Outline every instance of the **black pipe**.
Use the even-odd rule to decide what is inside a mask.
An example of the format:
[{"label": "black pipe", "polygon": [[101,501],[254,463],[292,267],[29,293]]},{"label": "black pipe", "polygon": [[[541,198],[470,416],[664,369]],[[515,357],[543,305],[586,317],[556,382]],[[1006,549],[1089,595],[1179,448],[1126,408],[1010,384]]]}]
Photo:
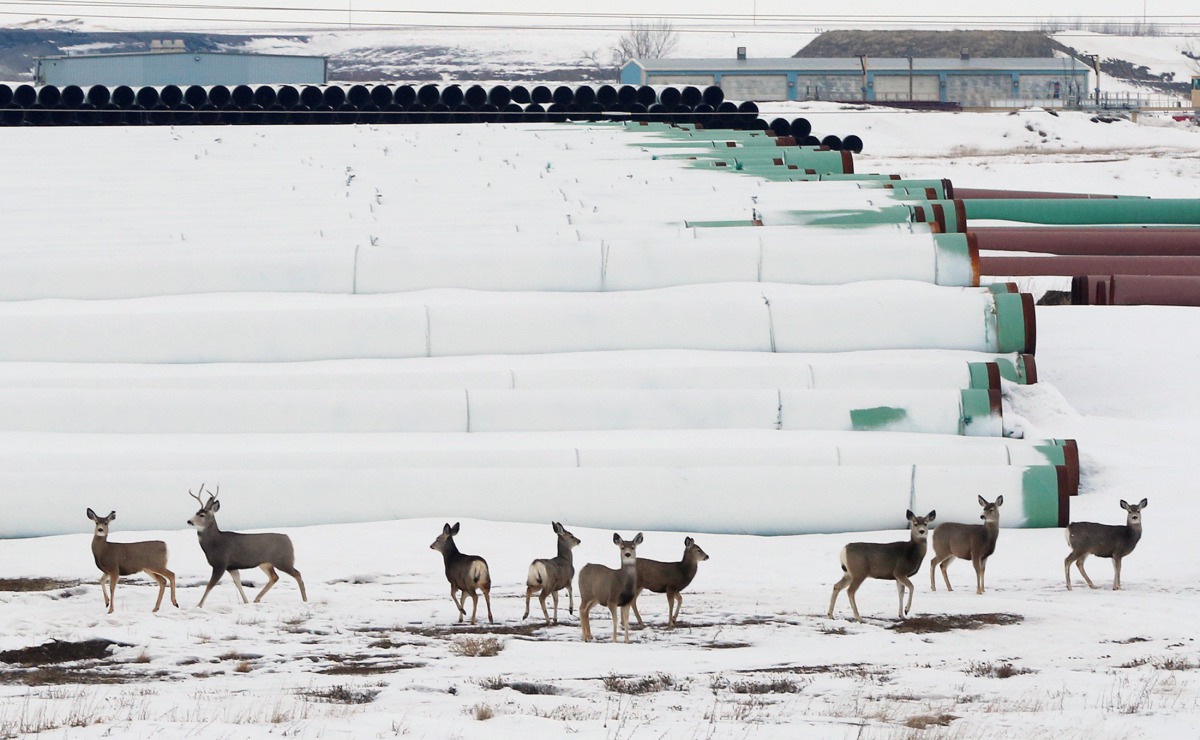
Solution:
[{"label": "black pipe", "polygon": [[99,109],[104,108],[107,104],[111,102],[111,92],[107,86],[100,84],[90,86],[87,92],[87,102],[91,103]]},{"label": "black pipe", "polygon": [[570,87],[564,86],[557,86],[552,93],[552,98],[554,103],[564,107],[570,105],[574,100],[574,92]]},{"label": "black pipe", "polygon": [[138,105],[147,110],[152,108],[160,102],[159,94],[156,88],[148,86],[143,86],[137,90],[136,99]]},{"label": "black pipe", "polygon": [[440,93],[437,86],[433,84],[425,84],[417,92],[417,101],[427,109],[432,106],[438,103],[440,99]]},{"label": "black pipe", "polygon": [[526,105],[532,102],[530,92],[524,85],[513,85],[509,90],[512,102],[522,105]]},{"label": "black pipe", "polygon": [[210,88],[207,94],[209,103],[219,109],[223,108],[231,102],[232,98],[232,94],[229,88],[224,85],[215,85]]},{"label": "black pipe", "polygon": [[756,130],[766,132],[770,130],[769,124],[764,118],[755,118],[755,119],[745,124],[745,130]]},{"label": "black pipe", "polygon": [[232,101],[220,107],[219,119],[219,123],[229,125],[242,123],[244,116],[241,107]]},{"label": "black pipe", "polygon": [[626,110],[637,102],[637,88],[630,85],[623,85],[617,91],[617,105]]},{"label": "black pipe", "polygon": [[312,111],[324,104],[324,95],[322,91],[319,87],[312,85],[307,85],[300,90],[300,104],[306,106]]},{"label": "black pipe", "polygon": [[465,102],[462,102],[454,108],[450,117],[450,122],[462,124],[473,123],[478,122],[478,117],[475,108]]},{"label": "black pipe", "polygon": [[198,109],[208,103],[208,94],[202,86],[196,85],[190,85],[184,92],[183,98],[186,103],[196,109]]},{"label": "black pipe", "polygon": [[371,98],[370,91],[365,85],[357,84],[350,87],[346,97],[348,103],[361,110],[371,104]]},{"label": "black pipe", "polygon": [[659,102],[669,109],[673,110],[682,103],[682,95],[678,88],[670,86],[663,89],[659,95]]},{"label": "black pipe", "polygon": [[58,87],[53,85],[44,85],[37,91],[37,103],[49,108],[59,104],[61,100],[61,93]]},{"label": "black pipe", "polygon": [[29,108],[38,102],[38,92],[33,86],[26,84],[21,84],[13,92],[12,102],[24,108]]},{"label": "black pipe", "polygon": [[265,113],[264,108],[256,103],[252,103],[242,108],[240,122],[244,124],[261,125],[265,123]]},{"label": "black pipe", "polygon": [[598,121],[605,118],[605,107],[598,102],[594,102],[585,108],[586,115],[585,120],[592,122]]},{"label": "black pipe", "polygon": [[770,128],[776,136],[781,137],[792,136],[791,124],[787,119],[781,118],[775,118],[770,123]]},{"label": "black pipe", "polygon": [[439,102],[432,105],[428,106],[426,120],[430,123],[447,123],[450,119],[450,108],[445,103]]},{"label": "black pipe", "polygon": [[647,85],[643,85],[637,88],[637,102],[648,108],[658,101],[658,95],[654,88]]},{"label": "black pipe", "polygon": [[415,88],[410,85],[401,85],[394,90],[393,97],[393,102],[404,110],[410,107],[417,101],[417,93]]},{"label": "black pipe", "polygon": [[612,108],[618,104],[617,90],[611,85],[605,84],[595,89],[596,101],[605,108]]},{"label": "black pipe", "polygon": [[191,125],[196,123],[197,117],[196,112],[194,107],[187,103],[183,102],[173,108],[172,115],[172,119],[175,124],[180,125]]},{"label": "black pipe", "polygon": [[427,107],[420,103],[415,103],[407,107],[406,112],[409,121],[413,123],[425,123],[428,119]]},{"label": "black pipe", "polygon": [[385,84],[378,84],[370,89],[370,96],[371,102],[382,110],[393,102],[394,98],[394,94],[392,88]]},{"label": "black pipe", "polygon": [[174,108],[180,105],[183,101],[183,91],[176,85],[166,85],[161,89],[159,98],[161,103],[170,108]]},{"label": "black pipe", "polygon": [[122,109],[128,109],[136,103],[136,94],[130,86],[124,85],[119,85],[112,90],[110,101]]},{"label": "black pipe", "polygon": [[220,122],[220,113],[219,109],[215,104],[208,102],[197,108],[197,123],[204,125],[214,125]]},{"label": "black pipe", "polygon": [[269,108],[277,102],[277,92],[274,86],[270,85],[261,85],[254,90],[254,103],[265,109]]},{"label": "black pipe", "polygon": [[488,92],[481,85],[473,85],[468,87],[464,94],[464,103],[474,109],[478,109],[488,102]]},{"label": "black pipe", "polygon": [[524,120],[522,106],[513,101],[502,107],[499,116],[499,121],[507,123],[516,123]]},{"label": "black pipe", "polygon": [[171,112],[169,107],[160,101],[150,108],[147,114],[147,122],[154,125],[163,125],[171,123]]},{"label": "black pipe", "polygon": [[288,124],[306,125],[312,123],[312,114],[311,110],[308,106],[301,104],[297,104],[288,109],[287,120]]},{"label": "black pipe", "polygon": [[11,87],[6,84],[0,83],[0,107],[6,107],[12,103],[13,91]]},{"label": "black pipe", "polygon": [[253,88],[247,85],[237,85],[231,92],[231,99],[232,103],[242,109],[248,108],[249,106],[254,104],[254,100],[255,94]]},{"label": "black pipe", "polygon": [[452,110],[456,108],[463,103],[464,97],[463,91],[459,85],[453,84],[442,89],[440,93],[440,102]]},{"label": "black pipe", "polygon": [[716,111],[717,114],[709,128],[736,128],[738,123],[738,105],[730,101],[724,101],[717,106]]},{"label": "black pipe", "polygon": [[61,89],[61,103],[68,108],[78,108],[86,101],[86,96],[82,88],[77,85],[67,85]]},{"label": "black pipe", "polygon": [[801,117],[791,120],[791,135],[799,139],[809,136],[812,131],[812,126],[808,119]]},{"label": "black pipe", "polygon": [[567,106],[556,103],[551,103],[546,109],[546,120],[553,122],[565,122],[567,119]]},{"label": "black pipe", "polygon": [[713,107],[714,109],[718,109],[725,100],[724,92],[720,87],[713,85],[705,88],[702,94],[703,102]]},{"label": "black pipe", "polygon": [[60,103],[50,108],[50,124],[62,126],[77,124],[77,120],[73,110]]},{"label": "black pipe", "polygon": [[504,108],[512,102],[512,92],[506,85],[496,85],[489,89],[488,94],[488,102],[500,109]]},{"label": "black pipe", "polygon": [[339,124],[352,124],[358,121],[358,108],[348,102],[341,105],[336,111],[334,115],[334,121]]},{"label": "black pipe", "polygon": [[329,106],[332,110],[336,111],[346,104],[346,92],[344,88],[335,85],[326,87],[323,92],[323,104]]},{"label": "black pipe", "polygon": [[647,107],[638,102],[634,102],[632,105],[628,106],[628,112],[630,115],[630,120],[639,121],[647,120]]},{"label": "black pipe", "polygon": [[797,142],[799,146],[808,147],[818,147],[822,146],[821,140],[814,136],[809,135],[802,138],[797,138]]},{"label": "black pipe", "polygon": [[27,107],[25,114],[25,120],[32,125],[40,126],[49,125],[51,118],[50,111],[42,103],[35,103]]},{"label": "black pipe", "polygon": [[385,124],[396,124],[407,123],[409,119],[405,111],[405,107],[393,101],[383,108],[383,112],[381,116],[381,122]]},{"label": "black pipe", "polygon": [[369,101],[365,106],[361,107],[355,122],[363,124],[374,125],[380,123],[382,116],[382,109]]},{"label": "black pipe", "polygon": [[681,104],[694,108],[704,102],[703,94],[696,86],[685,86],[681,92]]},{"label": "black pipe", "polygon": [[553,102],[553,94],[547,86],[539,85],[533,88],[530,92],[531,103],[534,103],[543,106]]},{"label": "black pipe", "polygon": [[483,123],[496,123],[499,119],[499,107],[489,102],[486,102],[478,108],[478,120]]},{"label": "black pipe", "polygon": [[670,122],[669,109],[661,103],[654,103],[647,108],[647,119],[653,122],[667,123]]},{"label": "black pipe", "polygon": [[827,147],[832,150],[841,150],[843,147],[843,141],[839,136],[831,134],[824,137],[820,140],[821,145]]},{"label": "black pipe", "polygon": [[864,144],[861,138],[856,135],[852,134],[843,138],[842,143],[842,148],[856,154],[862,153]]},{"label": "black pipe", "polygon": [[312,108],[311,121],[316,124],[325,125],[333,123],[335,114],[332,106],[322,103]]},{"label": "black pipe", "polygon": [[715,108],[707,103],[701,103],[694,107],[691,117],[694,123],[702,127],[707,128],[713,127],[712,123],[714,120]]},{"label": "black pipe", "polygon": [[76,119],[79,125],[94,125],[99,123],[99,112],[94,104],[87,102],[79,103]]},{"label": "black pipe", "polygon": [[286,124],[289,119],[289,111],[281,104],[276,102],[269,105],[263,115],[264,123],[271,125],[279,125]]},{"label": "black pipe", "polygon": [[291,85],[281,85],[276,92],[276,102],[289,111],[300,104],[300,93],[298,89]]},{"label": "black pipe", "polygon": [[744,125],[752,125],[757,117],[759,112],[757,104],[752,101],[744,101],[738,105],[738,120]]},{"label": "black pipe", "polygon": [[120,107],[116,103],[110,102],[101,107],[99,114],[99,123],[102,125],[120,125],[125,123],[125,114]]},{"label": "black pipe", "polygon": [[539,103],[534,102],[527,105],[523,110],[525,122],[542,122],[547,120],[545,108]]},{"label": "black pipe", "polygon": [[596,93],[595,89],[588,85],[581,85],[574,90],[573,97],[575,104],[579,105],[581,109],[586,110],[596,101]]},{"label": "black pipe", "polygon": [[0,125],[9,126],[16,126],[21,125],[24,121],[25,112],[23,107],[11,102],[0,107]]}]

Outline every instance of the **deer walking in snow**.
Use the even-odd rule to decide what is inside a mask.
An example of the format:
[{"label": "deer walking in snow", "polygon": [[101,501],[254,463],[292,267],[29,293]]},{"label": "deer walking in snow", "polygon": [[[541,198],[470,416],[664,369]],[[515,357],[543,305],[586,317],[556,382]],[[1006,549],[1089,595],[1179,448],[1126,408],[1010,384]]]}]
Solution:
[{"label": "deer walking in snow", "polygon": [[[914,588],[909,578],[919,570],[927,550],[928,524],[936,519],[936,512],[932,511],[925,517],[915,516],[910,509],[905,515],[910,524],[910,540],[890,543],[870,543],[862,542],[850,543],[843,547],[839,555],[844,576],[834,585],[827,615],[831,619],[839,592],[848,587],[848,596],[856,621],[862,622],[855,598],[856,591],[865,579],[870,578],[896,581],[899,598],[899,618],[903,619],[911,609]],[[908,589],[908,603],[905,607],[904,593]]]},{"label": "deer walking in snow", "polygon": [[94,536],[91,547],[96,565],[102,572],[100,583],[104,600],[110,614],[115,610],[115,589],[121,576],[144,572],[151,576],[159,586],[157,601],[152,611],[156,612],[160,609],[166,586],[169,581],[171,592],[171,604],[177,607],[175,574],[167,568],[168,554],[166,543],[159,540],[124,543],[108,542],[109,523],[115,519],[115,510],[105,517],[97,516],[92,509],[87,508],[87,517],[94,522]]},{"label": "deer walking in snow", "polygon": [[948,577],[948,567],[955,558],[970,559],[976,574],[976,594],[983,594],[987,559],[994,553],[999,533],[999,510],[1004,500],[1001,494],[993,503],[989,503],[981,495],[976,498],[983,509],[981,525],[949,522],[938,525],[933,532],[932,541],[934,554],[930,562],[931,591],[936,591],[936,568],[940,566],[947,591],[953,590]]},{"label": "deer walking in snow", "polygon": [[526,588],[526,605],[523,619],[528,618],[530,611],[530,598],[536,592],[547,624],[551,621],[546,605],[547,596],[553,595],[554,611],[554,623],[558,624],[559,591],[565,588],[568,592],[569,604],[569,613],[573,614],[573,580],[575,572],[573,562],[572,549],[580,544],[580,540],[567,530],[558,522],[552,522],[553,530],[557,537],[557,554],[555,558],[534,560],[528,569]]},{"label": "deer walking in snow", "polygon": [[[244,603],[249,603],[240,579],[240,569],[259,567],[267,575],[268,581],[253,601],[258,603],[279,579],[276,568],[290,575],[297,581],[303,601],[307,601],[305,587],[301,574],[294,566],[295,555],[292,542],[287,535],[274,533],[259,533],[249,534],[221,531],[214,516],[220,508],[218,485],[217,493],[210,494],[207,502],[189,490],[189,494],[201,504],[201,508],[186,523],[196,529],[199,543],[213,572],[197,608],[202,608],[208,595],[224,574],[228,572]],[[203,483],[199,493],[205,493]]]},{"label": "deer walking in snow", "polygon": [[677,562],[665,562],[644,558],[637,558],[637,580],[635,596],[632,606],[635,617],[639,626],[643,626],[643,621],[638,610],[637,600],[642,590],[649,590],[655,593],[665,593],[668,601],[668,627],[674,627],[682,604],[681,592],[693,581],[698,569],[698,563],[710,558],[691,537],[686,537],[683,557]]},{"label": "deer walking in snow", "polygon": [[1122,559],[1134,550],[1142,535],[1141,510],[1148,506],[1148,501],[1145,497],[1137,504],[1129,504],[1124,500],[1120,500],[1120,507],[1128,512],[1126,525],[1108,525],[1090,522],[1073,522],[1066,527],[1066,537],[1071,550],[1064,563],[1067,589],[1072,590],[1070,567],[1074,562],[1089,588],[1097,588],[1085,572],[1083,565],[1089,554],[1112,559],[1114,566],[1113,590],[1121,590],[1121,571]]},{"label": "deer walking in snow", "polygon": [[615,570],[602,565],[589,563],[580,571],[579,584],[581,599],[580,617],[583,641],[592,640],[589,615],[590,609],[597,604],[608,607],[613,619],[613,642],[617,642],[619,609],[625,633],[625,642],[629,644],[629,610],[635,596],[636,580],[636,549],[643,541],[643,534],[639,533],[631,540],[624,540],[618,533],[614,533],[613,542],[620,550],[620,568]]},{"label": "deer walking in snow", "polygon": [[[453,540],[460,530],[460,523],[455,523],[453,527],[446,523],[441,533],[429,547],[443,554],[446,578],[449,582],[451,595],[459,614],[459,623],[463,621],[465,614],[465,600],[468,594],[473,598],[473,610],[469,624],[475,624],[479,597],[476,591],[482,591],[486,603],[489,622],[494,622],[490,602],[491,579],[487,563],[482,557],[464,554],[459,551]],[[462,593],[461,602],[458,596],[458,592]]]}]

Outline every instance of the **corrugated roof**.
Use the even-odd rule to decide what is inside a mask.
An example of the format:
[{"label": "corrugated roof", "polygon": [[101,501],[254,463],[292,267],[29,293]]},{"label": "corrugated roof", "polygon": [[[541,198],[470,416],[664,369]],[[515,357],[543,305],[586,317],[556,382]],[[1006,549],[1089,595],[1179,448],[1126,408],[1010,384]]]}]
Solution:
[{"label": "corrugated roof", "polygon": [[[841,58],[750,58],[638,59],[629,61],[650,72],[743,71],[747,72],[792,71],[846,72],[862,73],[858,57]],[[982,72],[1040,71],[1053,72],[1068,70],[1087,71],[1087,65],[1071,58],[1017,57],[972,58],[966,59],[947,57],[943,58],[913,58],[912,65],[913,71],[949,71]],[[868,71],[909,71],[908,58],[877,58],[867,57]]]},{"label": "corrugated roof", "polygon": [[312,55],[277,54],[267,54],[230,52],[163,50],[164,51],[120,52],[96,54],[76,54],[36,57],[35,61],[45,60],[82,59],[124,57],[159,57],[184,55],[189,56],[241,57],[270,58],[324,59],[327,57]]}]

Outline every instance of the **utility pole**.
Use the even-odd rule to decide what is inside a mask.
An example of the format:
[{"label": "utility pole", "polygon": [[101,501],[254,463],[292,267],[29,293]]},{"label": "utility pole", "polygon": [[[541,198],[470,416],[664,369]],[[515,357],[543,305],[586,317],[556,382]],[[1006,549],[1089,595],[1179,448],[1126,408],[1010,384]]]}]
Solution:
[{"label": "utility pole", "polygon": [[1101,103],[1100,76],[1099,55],[1095,54],[1086,54],[1085,57],[1090,60],[1092,68],[1096,77],[1094,90],[1096,107],[1099,107]]},{"label": "utility pole", "polygon": [[860,65],[862,70],[861,87],[862,100],[866,102],[868,98],[867,95],[867,75],[868,63],[866,54],[858,54],[854,55],[860,60]]}]

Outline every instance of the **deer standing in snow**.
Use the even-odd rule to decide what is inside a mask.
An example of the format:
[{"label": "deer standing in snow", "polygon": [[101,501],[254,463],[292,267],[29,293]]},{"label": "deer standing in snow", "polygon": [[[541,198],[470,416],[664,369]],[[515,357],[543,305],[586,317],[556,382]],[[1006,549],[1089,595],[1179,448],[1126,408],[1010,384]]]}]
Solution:
[{"label": "deer standing in snow", "polygon": [[[443,555],[446,576],[450,586],[451,597],[459,613],[459,623],[463,621],[465,614],[465,600],[468,594],[473,598],[473,608],[470,624],[475,624],[478,602],[477,590],[482,591],[486,602],[489,622],[494,622],[490,602],[490,590],[491,586],[490,573],[487,563],[482,557],[464,554],[459,551],[453,540],[460,530],[460,522],[452,527],[446,522],[441,533],[429,547]],[[458,596],[460,590],[462,594],[461,602]]]},{"label": "deer standing in snow", "polygon": [[931,591],[936,591],[936,568],[940,565],[947,591],[953,591],[948,576],[948,567],[955,558],[970,559],[976,574],[977,594],[984,594],[984,579],[987,559],[994,553],[999,533],[999,510],[1004,500],[1001,494],[993,503],[989,503],[981,496],[976,497],[983,510],[980,518],[985,522],[981,525],[950,522],[941,524],[934,529],[932,540],[934,554],[930,562]]},{"label": "deer standing in snow", "polygon": [[1065,561],[1066,587],[1071,590],[1070,566],[1074,562],[1089,588],[1097,588],[1086,574],[1083,565],[1085,558],[1091,555],[1113,559],[1114,569],[1113,590],[1121,590],[1121,570],[1122,558],[1132,552],[1140,540],[1142,533],[1141,510],[1148,506],[1148,500],[1144,497],[1139,504],[1129,504],[1124,500],[1120,501],[1120,507],[1128,512],[1126,525],[1108,525],[1090,522],[1071,522],[1066,529],[1066,537],[1071,550]]},{"label": "deer standing in snow", "polygon": [[638,610],[637,600],[643,589],[658,593],[665,593],[668,601],[668,627],[674,627],[682,604],[681,592],[693,581],[698,569],[698,563],[710,558],[691,537],[686,537],[683,557],[677,562],[665,562],[644,558],[637,558],[637,581],[635,597],[632,606],[635,617],[639,626],[643,626],[643,621]]},{"label": "deer standing in snow", "polygon": [[115,519],[115,510],[105,517],[99,516],[89,507],[86,515],[94,524],[94,536],[91,547],[96,565],[102,572],[100,583],[104,600],[110,614],[115,610],[115,589],[120,577],[144,572],[151,576],[160,587],[153,613],[160,609],[166,586],[169,581],[171,592],[171,604],[177,607],[175,574],[167,568],[168,554],[166,543],[159,540],[124,543],[108,542],[109,523]]},{"label": "deer standing in snow", "polygon": [[617,642],[619,609],[625,632],[625,642],[629,644],[629,610],[635,595],[637,573],[636,568],[636,549],[643,541],[643,533],[638,533],[633,540],[624,540],[618,533],[614,533],[613,542],[620,550],[620,568],[615,570],[602,565],[588,563],[579,573],[579,584],[581,599],[580,617],[583,641],[592,640],[589,615],[590,609],[597,604],[608,607],[613,619],[613,642]]},{"label": "deer standing in snow", "polygon": [[565,588],[568,592],[569,604],[569,613],[573,614],[573,580],[575,572],[573,562],[572,549],[582,542],[558,522],[552,522],[552,526],[557,538],[557,556],[551,559],[538,559],[533,561],[528,569],[526,588],[526,606],[523,619],[528,618],[530,611],[530,600],[533,593],[537,593],[547,626],[551,621],[546,605],[547,596],[552,595],[554,604],[554,623],[558,624],[559,591]]},{"label": "deer standing in snow", "polygon": [[[910,524],[910,540],[890,543],[870,543],[862,542],[850,543],[843,547],[839,555],[844,576],[834,585],[827,616],[831,619],[839,592],[849,586],[848,597],[855,617],[861,624],[862,620],[856,605],[855,594],[862,582],[868,578],[895,580],[899,597],[899,618],[903,619],[910,610],[915,589],[909,578],[919,570],[927,550],[928,524],[936,519],[936,512],[932,511],[925,517],[916,516],[909,509],[905,515]],[[908,605],[905,606],[904,593],[908,589]]]}]

